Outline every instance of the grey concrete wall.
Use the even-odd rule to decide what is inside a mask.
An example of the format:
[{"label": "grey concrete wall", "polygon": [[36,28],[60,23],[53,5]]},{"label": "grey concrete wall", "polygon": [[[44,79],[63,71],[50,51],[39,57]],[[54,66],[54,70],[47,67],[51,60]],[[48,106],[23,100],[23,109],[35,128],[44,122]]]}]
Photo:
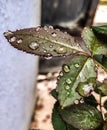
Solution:
[{"label": "grey concrete wall", "polygon": [[34,106],[35,100],[36,100],[35,96],[36,78],[38,69],[37,66],[38,59],[37,57],[20,51],[12,47],[3,36],[3,32],[9,30],[14,30],[22,28],[30,27],[35,26],[40,24],[40,0],[0,0],[0,130],[28,130],[32,113]]}]

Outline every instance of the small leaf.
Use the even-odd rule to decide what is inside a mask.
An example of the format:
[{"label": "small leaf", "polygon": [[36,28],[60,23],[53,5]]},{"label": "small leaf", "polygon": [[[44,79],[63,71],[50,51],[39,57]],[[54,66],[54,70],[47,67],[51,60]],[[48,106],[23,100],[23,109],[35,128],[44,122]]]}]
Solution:
[{"label": "small leaf", "polygon": [[101,113],[95,108],[89,105],[83,104],[79,104],[77,105],[73,105],[69,107],[65,108],[61,110],[59,110],[62,117],[64,121],[65,121],[69,124],[70,124],[74,127],[79,129],[92,130],[98,127],[102,124],[103,120]]},{"label": "small leaf", "polygon": [[56,100],[58,96],[58,92],[57,94],[56,89],[53,89],[51,92],[51,94]]},{"label": "small leaf", "polygon": [[92,55],[102,55],[100,54],[104,55],[107,55],[107,44],[105,44],[97,39],[97,38],[93,32],[90,28],[85,28],[82,33],[82,38],[83,36],[84,42],[85,42],[87,47],[90,51]]},{"label": "small leaf", "polygon": [[[94,85],[96,78],[96,73],[94,69],[95,65],[94,64],[93,59],[87,57],[82,55],[78,55],[71,57],[71,61],[70,59],[66,64],[63,65],[61,75],[60,73],[59,78],[57,84],[58,94],[58,98],[60,102],[60,105],[63,107],[65,107],[75,103],[75,100],[79,100],[83,97],[76,91],[78,90],[76,90],[80,82],[87,82],[87,80],[90,85],[90,82],[92,86]],[[89,79],[93,79],[94,80],[89,80]]]},{"label": "small leaf", "polygon": [[100,26],[92,26],[92,29],[94,33],[98,39],[106,44],[107,44],[107,25],[104,25]]},{"label": "small leaf", "polygon": [[58,110],[59,108],[59,104],[57,101],[54,106],[53,112],[52,115],[52,122],[54,129],[55,130],[78,130],[74,128],[65,122],[60,115],[58,111],[60,110]]},{"label": "small leaf", "polygon": [[45,57],[60,56],[64,56],[72,54],[72,53],[81,52],[81,51],[84,52],[79,43],[74,41],[76,40],[68,34],[64,33],[57,29],[53,29],[53,28],[49,26],[50,27],[44,26],[46,27],[40,27],[25,29],[18,30],[13,32],[11,31],[5,32],[4,35],[10,43],[11,45],[20,50],[37,55],[43,56]]}]

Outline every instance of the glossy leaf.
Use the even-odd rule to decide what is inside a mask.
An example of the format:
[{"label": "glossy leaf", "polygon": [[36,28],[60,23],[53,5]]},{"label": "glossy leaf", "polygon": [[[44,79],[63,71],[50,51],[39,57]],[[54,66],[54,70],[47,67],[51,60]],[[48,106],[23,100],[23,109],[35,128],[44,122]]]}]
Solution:
[{"label": "glossy leaf", "polygon": [[95,108],[89,105],[83,104],[79,104],[77,105],[73,105],[64,109],[60,110],[60,113],[64,121],[65,121],[69,124],[70,124],[76,128],[81,129],[88,130],[92,130],[98,127],[102,124],[103,121],[101,113]]},{"label": "glossy leaf", "polygon": [[92,55],[99,55],[104,54],[102,55],[107,55],[107,44],[105,44],[99,40],[97,38],[93,32],[90,28],[85,28],[82,33],[82,38],[83,38],[85,43],[87,47],[90,51]]},{"label": "glossy leaf", "polygon": [[103,34],[107,35],[107,25],[103,25],[101,26],[92,26],[92,28],[94,31],[100,33],[98,34]]},{"label": "glossy leaf", "polygon": [[107,44],[107,25],[103,25],[101,26],[92,26],[92,29],[96,37],[105,44]]},{"label": "glossy leaf", "polygon": [[56,102],[53,109],[52,116],[52,122],[54,130],[78,130],[74,128],[65,122],[62,118],[59,113],[59,109],[58,111],[59,107],[59,103],[57,102]]},{"label": "glossy leaf", "polygon": [[[96,73],[94,69],[95,66],[93,61],[92,59],[82,55],[77,55],[70,58],[72,59],[70,60],[65,64],[63,65],[61,73],[59,74],[59,78],[57,84],[58,94],[58,98],[60,102],[60,105],[63,107],[65,107],[75,103],[75,100],[77,100],[81,99],[82,96],[77,92],[77,88],[80,82],[84,82],[84,83],[88,81],[88,82],[90,86],[90,82],[92,87],[93,86],[95,82],[96,78]],[[87,90],[86,86],[83,87],[85,87],[84,91]],[[89,79],[93,79],[94,80],[89,80]]]},{"label": "glossy leaf", "polygon": [[5,32],[4,35],[10,43],[11,45],[20,50],[37,55],[48,57],[55,56],[62,56],[69,55],[73,53],[80,52],[82,51],[83,53],[83,50],[78,42],[75,42],[75,39],[68,34],[66,33],[64,33],[57,29],[53,29],[53,27],[51,26],[47,27],[47,26],[43,27],[40,27],[25,29],[18,30],[13,32],[11,31]]}]

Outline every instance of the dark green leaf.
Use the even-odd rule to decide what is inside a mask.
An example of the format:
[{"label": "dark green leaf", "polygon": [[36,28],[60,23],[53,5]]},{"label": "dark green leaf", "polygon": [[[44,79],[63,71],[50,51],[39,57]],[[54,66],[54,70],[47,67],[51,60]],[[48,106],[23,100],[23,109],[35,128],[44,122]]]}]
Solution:
[{"label": "dark green leaf", "polygon": [[89,97],[85,97],[84,100],[85,103],[92,106],[97,107],[98,105],[98,104],[95,99],[91,94]]},{"label": "dark green leaf", "polygon": [[83,36],[84,42],[85,42],[87,47],[90,51],[92,55],[99,55],[104,54],[102,55],[107,55],[107,44],[105,44],[97,39],[97,38],[93,32],[90,28],[85,28],[82,33],[82,38]]},{"label": "dark green leaf", "polygon": [[53,89],[51,92],[51,94],[56,100],[58,96],[58,92],[57,94],[56,89]]},{"label": "dark green leaf", "polygon": [[59,109],[58,111],[59,107],[59,103],[57,101],[54,106],[54,107],[52,115],[52,122],[54,129],[55,130],[77,130],[77,129],[66,123],[62,118],[59,113]]},{"label": "dark green leaf", "polygon": [[101,26],[92,26],[92,29],[100,34],[104,34],[107,35],[107,25],[103,25]]},{"label": "dark green leaf", "polygon": [[103,121],[101,113],[95,108],[89,105],[83,104],[79,104],[77,105],[73,105],[69,107],[65,108],[61,110],[60,109],[60,113],[61,115],[64,120],[65,121],[69,124],[70,124],[76,128],[80,129],[91,130],[92,130],[98,127],[102,124]]},{"label": "dark green leaf", "polygon": [[105,44],[107,44],[107,25],[103,25],[101,26],[92,26],[92,29],[97,38]]},{"label": "dark green leaf", "polygon": [[[96,78],[96,73],[94,69],[95,65],[94,64],[93,59],[87,57],[82,55],[78,55],[71,57],[71,61],[70,59],[66,64],[64,64],[62,68],[62,72],[60,74],[57,84],[58,88],[57,86],[58,92],[58,98],[60,102],[60,105],[63,107],[65,107],[75,103],[75,100],[78,100],[82,98],[81,96],[76,90],[80,82],[86,82],[88,81],[88,85],[89,85],[93,86],[95,82]],[[87,90],[86,86],[84,86],[84,91]],[[89,81],[87,80],[92,79],[94,80],[92,82],[91,80]]]},{"label": "dark green leaf", "polygon": [[102,65],[107,68],[107,56],[103,56],[102,61]]},{"label": "dark green leaf", "polygon": [[18,30],[13,32],[11,31],[5,32],[4,35],[10,43],[11,45],[20,50],[27,51],[25,52],[31,53],[37,55],[48,57],[55,56],[64,56],[69,55],[73,53],[80,52],[82,51],[83,53],[83,50],[78,42],[75,42],[75,39],[68,34],[66,33],[64,33],[57,29],[53,29],[53,28],[49,26],[50,27],[44,26],[46,27],[41,27],[25,29]]}]

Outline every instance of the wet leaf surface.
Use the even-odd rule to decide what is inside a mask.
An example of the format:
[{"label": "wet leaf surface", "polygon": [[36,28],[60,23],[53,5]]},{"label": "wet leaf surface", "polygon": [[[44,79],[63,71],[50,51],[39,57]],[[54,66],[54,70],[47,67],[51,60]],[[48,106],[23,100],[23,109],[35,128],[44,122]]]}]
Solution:
[{"label": "wet leaf surface", "polygon": [[[96,73],[94,69],[95,66],[93,61],[92,59],[82,55],[77,55],[70,58],[72,59],[70,60],[65,64],[63,65],[62,70],[59,75],[59,78],[57,84],[58,94],[58,98],[60,102],[60,105],[63,107],[65,107],[75,103],[75,100],[79,100],[83,97],[77,92],[77,88],[80,82],[84,82],[84,84],[83,84],[86,89],[84,89],[84,91],[87,90],[87,86],[86,86],[85,87],[85,82],[89,81],[88,82],[88,84],[86,85],[90,85],[91,82],[91,86],[93,86],[95,82],[96,78]],[[94,80],[89,80],[92,79]]]},{"label": "wet leaf surface", "polygon": [[38,27],[34,28],[22,29],[12,32],[12,31],[5,32],[4,35],[7,39],[11,45],[20,50],[37,55],[43,56],[45,57],[60,56],[64,56],[69,55],[73,53],[80,52],[82,51],[83,53],[83,50],[78,42],[75,41],[75,38],[74,38],[68,34],[60,31],[61,30],[55,29],[54,30],[52,26],[46,26],[44,27]]},{"label": "wet leaf surface", "polygon": [[107,44],[105,44],[99,40],[97,38],[93,32],[90,28],[85,28],[82,33],[82,38],[83,38],[85,43],[86,43],[87,48],[89,49],[93,56],[94,55],[99,55],[104,54],[102,55],[107,55]]},{"label": "wet leaf surface", "polygon": [[59,110],[62,117],[64,121],[65,121],[69,124],[70,124],[74,127],[80,129],[88,130],[92,130],[98,127],[102,124],[103,121],[101,113],[95,108],[89,105],[83,104],[79,104],[77,105],[73,105],[69,107],[62,109]]},{"label": "wet leaf surface", "polygon": [[58,111],[59,107],[59,103],[57,102],[56,102],[53,109],[52,118],[52,122],[54,129],[55,130],[79,130],[75,128],[74,128],[70,125],[65,122],[62,118],[59,113],[59,109]]}]

